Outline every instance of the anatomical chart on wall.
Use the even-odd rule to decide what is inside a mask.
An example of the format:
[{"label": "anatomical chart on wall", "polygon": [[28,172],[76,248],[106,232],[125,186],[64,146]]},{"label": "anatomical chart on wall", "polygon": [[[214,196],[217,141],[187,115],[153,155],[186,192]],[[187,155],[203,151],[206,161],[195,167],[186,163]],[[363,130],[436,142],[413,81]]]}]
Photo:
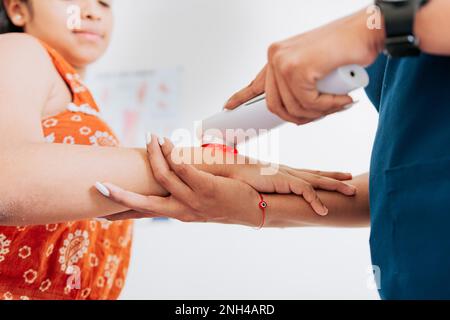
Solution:
[{"label": "anatomical chart on wall", "polygon": [[101,110],[101,116],[112,128],[120,140],[122,146],[129,147],[145,147],[145,139],[147,131],[162,136],[170,137],[173,131],[180,127],[181,115],[180,98],[181,68],[111,73],[102,73],[88,78],[88,84]]}]

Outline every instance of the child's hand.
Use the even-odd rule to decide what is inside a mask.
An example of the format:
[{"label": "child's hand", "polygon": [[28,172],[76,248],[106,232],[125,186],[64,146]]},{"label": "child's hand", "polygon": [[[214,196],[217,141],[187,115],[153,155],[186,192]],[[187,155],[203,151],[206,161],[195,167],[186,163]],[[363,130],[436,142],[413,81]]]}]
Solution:
[{"label": "child's hand", "polygon": [[272,175],[262,175],[261,170],[265,167],[259,165],[232,165],[228,170],[228,177],[245,182],[261,193],[273,193],[286,194],[293,193],[302,196],[311,206],[316,213],[320,215],[328,215],[328,210],[318,197],[316,189],[331,191],[335,191],[347,196],[354,196],[357,188],[342,181],[352,180],[352,174],[333,172],[325,172],[295,169],[285,166],[279,166],[277,173]]}]

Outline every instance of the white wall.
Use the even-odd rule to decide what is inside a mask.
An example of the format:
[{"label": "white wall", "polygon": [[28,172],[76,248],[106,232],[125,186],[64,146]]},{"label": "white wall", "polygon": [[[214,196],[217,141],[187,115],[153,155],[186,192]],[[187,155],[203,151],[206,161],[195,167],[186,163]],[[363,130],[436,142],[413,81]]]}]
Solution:
[{"label": "white wall", "polygon": [[[178,298],[189,299],[247,298],[252,299],[284,299],[337,298],[376,299],[377,293],[367,288],[368,270],[370,264],[368,240],[370,230],[304,229],[254,231],[245,228],[213,225],[186,225],[174,222],[168,223],[139,222],[136,228],[132,265],[123,298],[152,299]],[[137,0],[130,1],[116,0],[117,23],[115,36],[110,52],[95,66],[94,71],[132,70],[174,66],[183,66],[183,109],[186,128],[192,128],[192,121],[198,120],[220,108],[230,94],[248,83],[264,64],[268,45],[272,42],[307,30],[360,8],[371,1],[361,0]],[[377,116],[364,95],[360,92],[361,103],[353,109],[315,124],[302,127],[286,126],[281,130],[280,161],[295,167],[350,171],[357,173],[368,171],[370,152],[376,127]]]}]

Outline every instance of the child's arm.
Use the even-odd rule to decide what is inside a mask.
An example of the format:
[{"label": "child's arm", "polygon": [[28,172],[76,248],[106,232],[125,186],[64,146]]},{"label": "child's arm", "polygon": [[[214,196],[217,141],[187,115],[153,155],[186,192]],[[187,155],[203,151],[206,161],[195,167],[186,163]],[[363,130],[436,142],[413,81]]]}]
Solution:
[{"label": "child's arm", "polygon": [[267,211],[267,227],[275,227],[279,228],[294,227],[342,227],[346,228],[363,227],[368,227],[370,224],[370,216],[368,183],[369,177],[368,173],[354,178],[351,182],[358,190],[357,194],[353,197],[345,197],[340,194],[323,191],[318,191],[320,197],[324,203],[329,209],[329,214],[325,217],[320,217],[314,214],[311,209],[304,200],[298,197],[290,195],[266,195],[267,202],[271,203],[271,207]]}]

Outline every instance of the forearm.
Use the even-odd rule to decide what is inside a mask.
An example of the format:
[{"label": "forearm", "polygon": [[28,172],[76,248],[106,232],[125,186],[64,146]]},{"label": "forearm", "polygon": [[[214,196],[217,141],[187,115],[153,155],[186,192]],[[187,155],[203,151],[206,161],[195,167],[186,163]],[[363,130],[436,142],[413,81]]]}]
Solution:
[{"label": "forearm", "polygon": [[437,55],[450,55],[450,37],[447,30],[450,30],[450,1],[446,0],[431,0],[428,4],[421,8],[417,14],[414,28],[416,36],[419,38],[421,48],[424,52]]},{"label": "forearm", "polygon": [[110,181],[129,189],[143,194],[166,195],[165,191],[154,180],[145,149],[111,148],[101,147],[38,143],[24,145],[13,150],[3,150],[1,158],[1,180],[2,178],[0,205],[1,218],[0,225],[20,225],[41,224],[74,221],[98,217],[121,212],[127,209],[103,198],[93,187],[96,182]]},{"label": "forearm", "polygon": [[368,193],[368,174],[356,177],[354,180],[348,182],[357,187],[358,193],[353,197],[349,197],[333,192],[318,191],[319,196],[329,210],[329,214],[324,217],[317,215],[303,198],[293,195],[266,195],[265,197],[269,205],[266,211],[267,220],[266,227],[304,227],[308,226],[335,227],[368,227],[370,220],[370,215]]},{"label": "forearm", "polygon": [[[114,148],[74,145],[35,143],[17,147],[13,146],[4,148],[0,157],[0,178],[2,182],[0,189],[0,225],[32,225],[82,220],[111,215],[130,210],[103,197],[94,187],[96,182],[110,182],[130,191],[146,195],[155,195],[164,196],[168,195],[167,191],[158,184],[153,176],[146,149],[132,148]],[[220,153],[215,156],[211,155],[209,151],[198,148],[183,148],[183,152],[189,151],[196,158],[191,160],[201,170],[218,175],[226,175],[226,169],[218,157]]]}]

